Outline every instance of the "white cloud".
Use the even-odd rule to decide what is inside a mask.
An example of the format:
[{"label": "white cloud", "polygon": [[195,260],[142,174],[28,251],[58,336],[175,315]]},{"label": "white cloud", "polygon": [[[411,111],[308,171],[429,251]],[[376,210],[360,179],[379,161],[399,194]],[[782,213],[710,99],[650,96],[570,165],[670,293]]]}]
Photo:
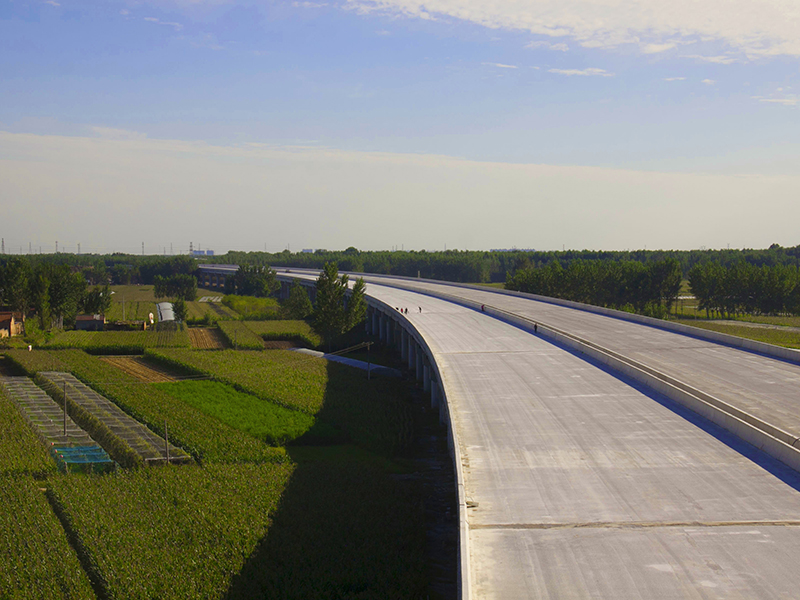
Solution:
[{"label": "white cloud", "polygon": [[786,106],[792,106],[792,107],[800,105],[800,96],[793,94],[782,95],[783,88],[778,88],[777,93],[771,97],[753,96],[753,99],[756,99],[764,103],[778,104]]},{"label": "white cloud", "polygon": [[[89,247],[136,251],[144,240],[148,250],[170,245],[187,250],[190,239],[217,250],[262,248],[266,239],[277,251],[286,246],[382,249],[401,241],[408,248],[456,247],[461,248],[517,247],[558,248],[566,246],[615,249],[643,245],[666,248],[723,247],[729,242],[740,247],[765,247],[774,241],[788,246],[796,242],[796,224],[800,218],[800,176],[712,175],[648,172],[606,168],[469,161],[445,156],[342,151],[330,148],[282,147],[268,145],[214,146],[206,143],[136,138],[45,136],[0,132],[0,203],[19,240],[81,240],[85,251]],[[761,198],[769,210],[753,211],[753,198]],[[491,200],[492,210],[486,211],[487,198]]]},{"label": "white cloud", "polygon": [[130,11],[126,9],[122,9],[121,11],[120,9],[120,15],[125,16],[129,15],[130,13]]},{"label": "white cloud", "polygon": [[569,49],[568,45],[564,43],[552,43],[545,41],[536,41],[525,44],[525,48],[533,49],[540,48],[546,48],[546,49],[564,52],[567,52]]},{"label": "white cloud", "polygon": [[797,8],[797,0],[620,0],[507,0],[491,2],[484,0],[384,0],[345,0],[345,6],[361,13],[382,12],[403,15],[414,18],[447,17],[471,22],[490,28],[528,31],[533,34],[554,37],[568,36],[585,47],[611,48],[627,43],[636,44],[645,52],[665,51],[668,45],[701,41],[722,43],[747,57],[763,57],[785,55],[800,56],[800,12]]},{"label": "white cloud", "polygon": [[139,140],[146,139],[146,134],[128,130],[97,126],[93,126],[89,128],[93,133],[99,137],[110,140]]},{"label": "white cloud", "polygon": [[510,65],[501,63],[485,62],[481,63],[487,66],[491,66],[499,68],[510,69],[516,69],[519,67],[515,65]]},{"label": "white cloud", "polygon": [[292,6],[302,8],[319,8],[324,7],[329,5],[323,2],[298,1],[297,1],[292,2]]},{"label": "white cloud", "polygon": [[161,21],[160,19],[153,17],[144,17],[144,20],[150,22],[160,25],[170,26],[174,28],[176,32],[183,29],[183,25],[179,23],[175,22],[171,22]]},{"label": "white cloud", "polygon": [[62,5],[58,2],[54,0],[45,0],[45,2],[43,3],[56,7],[58,7]]},{"label": "white cloud", "polygon": [[664,81],[670,82],[677,81],[683,81],[687,78],[683,77],[671,77],[667,78],[664,78]]},{"label": "white cloud", "polygon": [[576,69],[558,69],[554,68],[547,71],[556,74],[560,74],[568,76],[598,76],[609,77],[614,76],[614,74],[599,68],[588,68],[580,70]]},{"label": "white cloud", "polygon": [[703,82],[702,83],[710,86],[715,84],[718,83],[714,80],[710,79],[705,79],[701,81]]},{"label": "white cloud", "polygon": [[727,65],[736,62],[736,59],[728,55],[718,56],[690,55],[684,55],[683,58],[687,58],[694,59],[704,62]]},{"label": "white cloud", "polygon": [[644,44],[641,47],[643,54],[654,54],[664,52],[676,48],[678,43],[672,42],[659,43],[661,44],[656,43]]}]

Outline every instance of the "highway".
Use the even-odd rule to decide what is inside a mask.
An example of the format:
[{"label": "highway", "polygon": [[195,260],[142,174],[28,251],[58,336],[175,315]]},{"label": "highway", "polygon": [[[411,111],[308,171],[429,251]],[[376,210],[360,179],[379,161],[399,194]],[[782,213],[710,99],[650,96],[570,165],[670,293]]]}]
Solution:
[{"label": "highway", "polygon": [[[800,551],[800,475],[718,427],[675,404],[537,336],[456,303],[374,283],[368,283],[367,295],[392,307],[408,307],[407,323],[429,348],[440,372],[461,462],[467,531],[463,598],[687,599],[728,599],[795,598],[800,587],[800,573],[795,567]],[[627,341],[622,321],[610,326],[612,343],[641,357],[679,355],[683,347],[672,339],[649,340],[650,328],[637,325],[639,338]],[[515,310],[531,310],[543,323],[561,313],[549,305],[508,297]],[[702,356],[730,350],[687,338],[685,348]],[[573,309],[562,309],[579,315],[575,330],[604,337],[603,329]],[[472,290],[496,302],[499,295]],[[573,326],[565,311],[560,326]],[[678,357],[663,362],[681,364]]]},{"label": "highway", "polygon": [[712,395],[796,437],[800,437],[800,365],[787,362],[668,331],[598,314],[525,298],[505,295],[478,289],[396,279],[371,278],[365,275],[365,281],[388,282],[426,291],[440,291],[490,305],[544,324],[561,329],[647,365]]}]

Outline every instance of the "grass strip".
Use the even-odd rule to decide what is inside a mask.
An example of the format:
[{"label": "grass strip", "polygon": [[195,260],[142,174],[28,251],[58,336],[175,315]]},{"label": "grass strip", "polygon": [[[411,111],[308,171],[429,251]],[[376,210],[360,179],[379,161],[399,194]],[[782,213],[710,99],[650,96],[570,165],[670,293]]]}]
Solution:
[{"label": "grass strip", "polygon": [[779,329],[764,328],[758,327],[749,327],[745,325],[739,325],[723,323],[717,323],[698,320],[677,320],[676,322],[704,329],[732,335],[743,338],[789,348],[800,349],[800,332],[794,331],[783,331]]}]

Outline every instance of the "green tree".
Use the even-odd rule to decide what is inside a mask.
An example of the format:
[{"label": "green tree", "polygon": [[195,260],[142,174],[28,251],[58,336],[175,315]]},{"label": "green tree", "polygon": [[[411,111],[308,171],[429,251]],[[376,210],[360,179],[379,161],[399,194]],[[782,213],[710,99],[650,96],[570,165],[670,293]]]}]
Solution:
[{"label": "green tree", "polygon": [[267,266],[249,265],[245,264],[240,266],[236,273],[231,277],[226,278],[225,285],[225,290],[226,294],[233,293],[240,295],[259,297],[267,297],[273,294],[281,287],[276,277],[276,272]]},{"label": "green tree", "polygon": [[105,287],[96,286],[91,290],[87,291],[84,295],[80,303],[80,310],[88,314],[100,314],[104,315],[110,308],[112,303],[111,292],[108,285],[103,286]]},{"label": "green tree", "polygon": [[23,258],[15,257],[11,257],[2,270],[2,298],[11,308],[15,312],[27,313],[29,308],[30,294],[30,282],[32,274],[29,262]]},{"label": "green tree", "polygon": [[286,316],[292,319],[306,319],[313,311],[313,307],[306,290],[304,286],[300,284],[299,280],[295,279],[291,285],[288,298],[283,303],[283,311]]},{"label": "green tree", "polygon": [[184,299],[179,297],[172,302],[174,316],[177,322],[182,322],[186,321],[188,314],[188,309],[186,303]]},{"label": "green tree", "polygon": [[347,323],[344,305],[345,292],[348,286],[348,275],[338,276],[338,268],[336,263],[326,263],[316,282],[316,303],[312,317],[313,326],[330,348],[331,340],[345,331]]},{"label": "green tree", "polygon": [[366,315],[367,308],[366,295],[366,285],[362,277],[354,283],[350,297],[348,299],[346,310],[346,329],[349,330],[356,326],[363,321]]}]

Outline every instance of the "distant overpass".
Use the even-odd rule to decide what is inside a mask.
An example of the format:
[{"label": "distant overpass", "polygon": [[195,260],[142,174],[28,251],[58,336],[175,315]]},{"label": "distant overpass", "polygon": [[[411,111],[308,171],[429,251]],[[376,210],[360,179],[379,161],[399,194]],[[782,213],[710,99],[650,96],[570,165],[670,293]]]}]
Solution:
[{"label": "distant overpass", "polygon": [[[800,554],[800,475],[786,465],[794,462],[792,438],[798,430],[800,369],[792,354],[782,358],[747,351],[630,320],[636,317],[597,313],[530,298],[444,283],[367,275],[368,330],[395,347],[431,396],[448,426],[458,483],[461,598],[616,598],[650,600],[694,598],[796,598],[800,575],[795,566]],[[287,282],[299,276],[310,286],[317,273],[279,270],[279,278]],[[741,440],[749,436],[772,456]],[[739,420],[722,406],[753,418]],[[683,384],[699,397],[671,384]],[[668,377],[656,386],[656,374]],[[701,404],[710,398],[722,404]]]}]

